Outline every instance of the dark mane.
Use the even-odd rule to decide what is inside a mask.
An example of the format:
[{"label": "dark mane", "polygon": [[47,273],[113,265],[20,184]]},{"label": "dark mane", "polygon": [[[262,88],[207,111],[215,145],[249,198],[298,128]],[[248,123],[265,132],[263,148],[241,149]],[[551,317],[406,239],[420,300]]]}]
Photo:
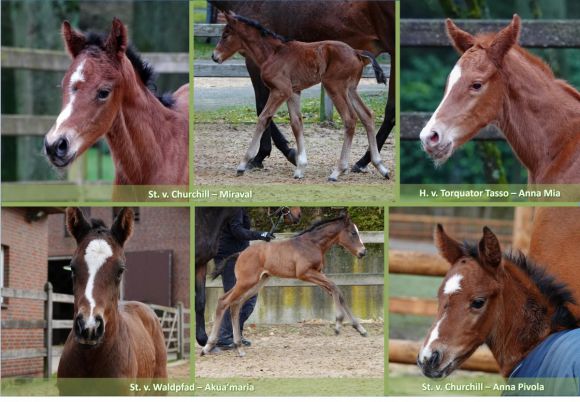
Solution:
[{"label": "dark mane", "polygon": [[[136,73],[145,86],[154,94],[164,106],[171,108],[175,102],[171,95],[167,94],[158,95],[155,81],[157,76],[153,66],[142,58],[137,51],[132,45],[129,45],[126,52],[126,55],[130,61]],[[106,35],[102,33],[89,32],[85,33],[86,41],[85,47],[89,53],[94,47],[101,51],[105,50]]]},{"label": "dark mane", "polygon": [[[569,288],[564,284],[559,282],[542,267],[538,265],[518,250],[510,250],[502,254],[504,258],[512,263],[525,273],[541,292],[556,309],[554,316],[552,318],[552,328],[578,328],[578,323],[573,315],[566,306],[566,304],[577,304]],[[480,262],[479,249],[477,243],[463,242],[463,250],[465,255],[474,258]]]},{"label": "dark mane", "polygon": [[100,219],[95,218],[91,218],[90,221],[91,226],[91,230],[96,229],[107,229],[107,228],[104,222]]},{"label": "dark mane", "polygon": [[260,32],[262,36],[269,36],[279,40],[285,43],[292,40],[280,35],[275,33],[266,28],[256,21],[236,14],[235,19],[247,25],[256,29]]},{"label": "dark mane", "polygon": [[340,216],[336,217],[318,221],[312,224],[309,228],[305,229],[302,231],[293,236],[293,237],[297,237],[303,235],[303,234],[311,232],[327,224],[341,220],[345,220],[346,216]]}]

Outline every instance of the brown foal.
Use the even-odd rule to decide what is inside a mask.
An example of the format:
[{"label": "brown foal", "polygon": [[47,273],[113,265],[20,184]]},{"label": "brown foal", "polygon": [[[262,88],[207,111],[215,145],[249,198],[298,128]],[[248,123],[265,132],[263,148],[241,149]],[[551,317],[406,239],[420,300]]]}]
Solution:
[{"label": "brown foal", "polygon": [[447,20],[447,33],[453,45],[461,56],[449,76],[444,98],[420,134],[423,147],[437,164],[444,163],[458,147],[473,137],[488,124],[497,124],[523,165],[528,169],[530,184],[580,183],[580,93],[564,81],[556,79],[549,66],[540,59],[523,49],[517,44],[521,24],[519,16],[514,15],[512,23],[497,34],[482,34],[474,36],[458,28],[451,20]]},{"label": "brown foal", "polygon": [[45,137],[45,151],[50,163],[59,168],[67,167],[80,155],[104,136],[110,147],[115,168],[115,184],[188,184],[188,84],[184,85],[170,96],[157,97],[148,86],[152,86],[154,75],[152,67],[143,61],[128,44],[128,33],[121,21],[115,18],[112,23],[111,32],[107,38],[92,33],[86,34],[75,31],[66,20],[61,27],[66,47],[73,60],[62,81],[62,110],[54,125]]},{"label": "brown foal", "polygon": [[213,61],[222,63],[238,51],[260,68],[262,81],[271,90],[266,104],[258,119],[256,130],[246,154],[237,169],[239,175],[244,173],[250,160],[256,156],[262,135],[275,113],[283,103],[287,103],[293,133],[296,139],[298,155],[294,178],[303,179],[307,162],[300,105],[300,95],[301,91],[319,83],[326,89],[342,119],[345,127],[345,138],[338,164],[329,177],[330,181],[336,181],[340,175],[347,171],[350,152],[358,115],[366,130],[372,163],[382,176],[388,179],[388,170],[381,159],[374,133],[374,114],[363,102],[356,90],[365,65],[371,62],[378,82],[387,83],[382,70],[370,52],[356,50],[344,43],[335,41],[325,41],[308,43],[288,40],[267,30],[256,22],[230,12],[226,16],[227,24],[212,56]]},{"label": "brown foal", "polygon": [[[270,276],[285,278],[295,278],[315,284],[332,295],[336,310],[336,318],[335,331],[338,336],[345,315],[351,320],[351,324],[362,336],[366,336],[367,332],[349,309],[339,288],[323,273],[326,252],[335,244],[340,245],[359,258],[366,256],[366,249],[360,238],[358,228],[347,215],[316,223],[309,228],[290,239],[267,243],[263,242],[253,244],[239,254],[235,267],[236,285],[219,298],[212,330],[206,345],[200,355],[209,354],[216,344],[223,315],[229,306],[232,320],[234,343],[240,356],[245,354],[242,347],[239,320],[240,309],[247,300],[258,293]],[[224,264],[211,274],[214,278],[220,275]]]}]

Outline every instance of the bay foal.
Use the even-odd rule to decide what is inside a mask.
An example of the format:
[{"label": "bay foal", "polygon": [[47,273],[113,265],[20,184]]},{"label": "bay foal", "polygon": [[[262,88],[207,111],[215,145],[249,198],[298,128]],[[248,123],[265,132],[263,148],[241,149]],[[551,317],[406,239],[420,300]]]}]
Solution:
[{"label": "bay foal", "polygon": [[[360,259],[366,255],[366,249],[360,238],[358,229],[347,214],[338,217],[319,222],[292,238],[279,241],[255,243],[240,253],[235,266],[236,285],[218,299],[214,323],[207,343],[200,354],[209,354],[216,344],[223,315],[229,306],[232,320],[234,343],[240,356],[245,356],[242,346],[239,319],[240,309],[247,300],[257,294],[271,276],[283,278],[296,278],[319,286],[333,297],[336,310],[335,333],[339,334],[343,320],[347,315],[352,325],[363,337],[368,333],[349,309],[339,288],[324,273],[325,254],[333,245],[338,244]],[[224,264],[211,274],[214,279],[221,274]],[[231,258],[238,256],[234,254]]]},{"label": "bay foal", "polygon": [[104,136],[110,148],[115,168],[115,184],[188,184],[188,84],[184,85],[170,96],[157,97],[150,88],[154,86],[154,71],[128,44],[128,33],[121,21],[114,18],[110,34],[106,37],[92,33],[84,34],[73,29],[67,20],[62,25],[62,33],[68,53],[72,58],[72,62],[62,81],[62,109],[54,125],[45,137],[45,152],[51,164],[63,169]]},{"label": "bay foal", "polygon": [[529,184],[580,183],[580,93],[566,82],[556,78],[547,64],[518,45],[521,23],[519,16],[514,15],[512,22],[498,34],[482,34],[474,36],[458,28],[451,20],[447,20],[447,32],[452,45],[462,55],[450,74],[443,99],[420,135],[424,150],[434,159],[436,164],[444,163],[457,148],[472,138],[488,124],[495,124],[499,126],[518,158],[527,169]]},{"label": "bay foal", "polygon": [[340,158],[336,167],[328,178],[332,181],[338,180],[339,176],[347,171],[349,156],[358,116],[366,129],[372,163],[382,176],[388,179],[388,170],[381,160],[374,132],[374,114],[363,102],[356,90],[365,65],[371,62],[378,82],[386,84],[386,78],[371,52],[355,50],[343,42],[325,41],[308,43],[288,40],[266,29],[256,22],[230,12],[225,14],[227,23],[221,38],[212,55],[212,59],[218,63],[222,63],[238,51],[260,68],[262,81],[270,90],[267,102],[259,116],[256,130],[246,153],[237,169],[239,175],[244,173],[249,163],[257,154],[263,133],[282,104],[287,103],[293,133],[296,139],[298,153],[294,178],[300,179],[304,177],[307,161],[300,104],[300,95],[301,91],[319,83],[326,89],[342,119],[345,127],[345,137]]},{"label": "bay foal", "polygon": [[[134,216],[131,208],[122,209],[109,230],[100,220],[86,220],[81,210],[77,208],[66,208],[67,229],[76,240],[77,247],[70,264],[72,275],[74,299],[74,316],[73,327],[66,341],[58,367],[57,384],[61,394],[67,394],[75,384],[70,378],[167,379],[167,355],[164,336],[158,318],[151,308],[142,303],[134,301],[120,302],[121,283],[125,265],[125,257],[123,247],[133,232]],[[98,390],[76,389],[76,392],[98,392]],[[129,392],[127,385],[119,391],[125,393]]]}]

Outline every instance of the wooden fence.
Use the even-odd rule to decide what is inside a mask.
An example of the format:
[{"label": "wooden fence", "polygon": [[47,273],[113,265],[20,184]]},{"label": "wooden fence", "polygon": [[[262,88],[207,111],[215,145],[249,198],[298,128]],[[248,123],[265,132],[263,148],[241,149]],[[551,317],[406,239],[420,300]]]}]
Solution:
[{"label": "wooden fence", "polygon": [[[63,346],[53,346],[53,330],[60,329],[72,329],[74,320],[53,320],[53,303],[59,303],[74,304],[74,296],[67,294],[54,293],[52,284],[48,281],[44,291],[24,289],[0,288],[0,294],[2,298],[9,298],[44,301],[44,318],[35,320],[9,319],[1,319],[1,330],[20,329],[44,329],[44,347],[21,349],[9,349],[1,351],[1,359],[5,361],[42,357],[44,361],[44,377],[49,378],[52,373],[52,363],[53,357],[61,355]],[[170,307],[155,305],[150,305],[159,318],[166,342],[167,352],[176,354],[178,360],[184,359],[190,350],[190,310],[185,308],[180,301],[176,307]]]},{"label": "wooden fence", "polygon": [[[249,77],[244,60],[231,59],[225,63],[219,64],[209,60],[196,60],[194,62],[194,77]],[[194,37],[209,38],[219,38],[226,24],[194,24]],[[332,103],[329,97],[325,93],[321,88],[321,95],[320,120],[332,120]],[[374,78],[375,76],[371,65],[367,65],[363,71],[363,78]],[[381,65],[386,77],[389,78],[390,74],[390,65]]]},{"label": "wooden fence", "polygon": [[[579,20],[523,20],[520,43],[523,47],[538,48],[580,48],[580,36],[578,32]],[[450,46],[445,30],[445,20],[425,19],[402,19],[400,25],[400,41],[401,47],[446,47]],[[431,113],[409,111],[401,113],[401,140],[419,140],[419,133],[430,118]],[[463,29],[471,33],[482,32],[497,32],[508,24],[510,20],[455,20],[456,24]],[[474,140],[505,140],[501,131],[491,125],[481,130]]]}]

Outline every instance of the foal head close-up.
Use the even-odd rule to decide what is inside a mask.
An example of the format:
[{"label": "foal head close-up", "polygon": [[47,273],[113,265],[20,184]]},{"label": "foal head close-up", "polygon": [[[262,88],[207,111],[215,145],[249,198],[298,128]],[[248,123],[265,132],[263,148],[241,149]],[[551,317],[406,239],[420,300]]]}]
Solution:
[{"label": "foal head close-up", "polygon": [[55,123],[45,137],[44,150],[50,162],[55,166],[61,168],[70,165],[75,159],[109,131],[120,108],[126,86],[131,84],[127,77],[133,71],[126,53],[128,46],[127,30],[121,21],[115,18],[112,23],[111,31],[107,37],[92,33],[85,34],[73,29],[67,20],[62,25],[62,33],[66,48],[72,59],[72,63],[66,72],[61,84],[62,94],[62,109]]},{"label": "foal head close-up", "polygon": [[338,233],[338,244],[346,249],[355,256],[359,258],[366,256],[367,250],[361,238],[357,225],[353,222],[348,214],[344,215],[342,220],[343,226],[342,230]]},{"label": "foal head close-up", "polygon": [[470,356],[487,338],[497,317],[496,312],[502,282],[498,278],[502,273],[503,257],[498,240],[491,230],[485,227],[482,238],[476,247],[468,247],[447,236],[442,226],[438,225],[435,232],[435,242],[441,256],[452,265],[438,291],[438,309],[437,316],[423,344],[417,359],[417,363],[425,375],[431,378],[439,378],[446,377]]},{"label": "foal head close-up", "polygon": [[226,25],[218,43],[212,54],[212,60],[220,64],[222,63],[234,55],[238,51],[242,50],[242,41],[238,31],[244,28],[240,26],[244,23],[237,20],[235,13],[231,11],[224,13],[226,20]]},{"label": "foal head close-up", "polygon": [[520,47],[517,44],[521,26],[520,16],[514,15],[511,23],[497,34],[482,34],[475,36],[459,29],[449,18],[446,22],[447,33],[451,43],[461,56],[448,77],[443,99],[420,134],[423,148],[437,164],[442,164],[451,156],[456,149],[472,138],[484,127],[497,121],[501,112],[503,99],[506,91],[506,86],[502,76],[502,66],[510,50]]},{"label": "foal head close-up", "polygon": [[132,234],[134,218],[133,209],[123,208],[109,230],[102,221],[95,219],[87,220],[79,208],[67,208],[66,213],[67,228],[76,241],[77,247],[70,264],[72,273],[74,300],[74,321],[73,328],[75,339],[80,345],[89,348],[98,346],[105,339],[108,326],[113,328],[118,317],[118,302],[120,298],[122,277],[125,270],[125,257],[123,247],[125,243]]}]

